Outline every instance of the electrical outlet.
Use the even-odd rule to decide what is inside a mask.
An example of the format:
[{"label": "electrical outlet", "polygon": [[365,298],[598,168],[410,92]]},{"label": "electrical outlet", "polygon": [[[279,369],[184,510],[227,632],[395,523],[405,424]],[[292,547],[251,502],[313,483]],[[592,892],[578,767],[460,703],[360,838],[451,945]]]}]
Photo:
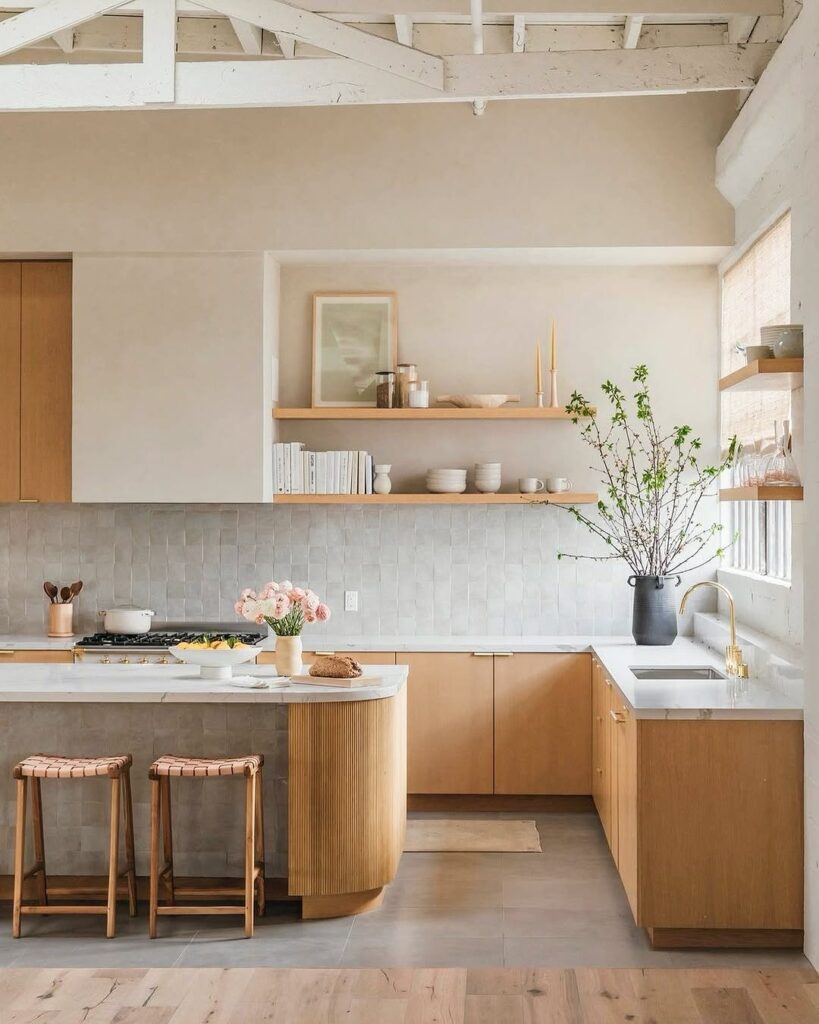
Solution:
[{"label": "electrical outlet", "polygon": [[358,591],[345,591],[344,596],[344,610],[348,612],[358,612]]}]

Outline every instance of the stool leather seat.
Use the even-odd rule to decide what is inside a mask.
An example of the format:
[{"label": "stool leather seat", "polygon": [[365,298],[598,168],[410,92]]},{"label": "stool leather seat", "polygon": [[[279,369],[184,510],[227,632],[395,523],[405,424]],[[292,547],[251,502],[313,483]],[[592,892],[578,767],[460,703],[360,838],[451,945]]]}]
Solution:
[{"label": "stool leather seat", "polygon": [[132,765],[132,755],[124,755],[89,757],[75,757],[40,754],[35,754],[25,758],[14,767],[13,774],[14,779],[29,778],[51,778],[58,779],[100,777],[116,778],[121,774],[123,769]]},{"label": "stool leather seat", "polygon": [[233,758],[216,759],[170,755],[163,755],[154,761],[149,770],[149,778],[172,777],[197,778],[242,775],[246,776],[257,773],[264,763],[264,757],[260,753]]}]

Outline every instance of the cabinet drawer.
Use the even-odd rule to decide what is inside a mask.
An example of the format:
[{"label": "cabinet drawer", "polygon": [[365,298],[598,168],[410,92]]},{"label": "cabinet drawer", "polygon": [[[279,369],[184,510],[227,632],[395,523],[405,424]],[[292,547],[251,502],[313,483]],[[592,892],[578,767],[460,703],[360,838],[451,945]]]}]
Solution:
[{"label": "cabinet drawer", "polygon": [[0,665],[11,664],[36,663],[63,663],[67,664],[74,663],[73,651],[0,649]]}]

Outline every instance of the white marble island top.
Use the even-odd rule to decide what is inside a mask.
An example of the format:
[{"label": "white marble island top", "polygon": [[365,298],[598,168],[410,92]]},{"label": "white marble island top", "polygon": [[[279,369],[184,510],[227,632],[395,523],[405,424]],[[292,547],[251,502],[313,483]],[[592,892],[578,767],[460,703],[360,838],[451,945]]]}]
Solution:
[{"label": "white marble island top", "polygon": [[[348,688],[296,683],[279,686],[274,683],[275,673],[272,666],[238,666],[235,683],[202,679],[197,668],[187,665],[140,665],[26,664],[0,666],[0,702],[105,703],[273,703],[278,704],[372,700],[394,696],[406,682],[408,670],[405,666],[385,665],[365,665],[363,677],[373,679],[373,684]],[[249,677],[271,681],[270,688],[262,689],[241,682]]]}]

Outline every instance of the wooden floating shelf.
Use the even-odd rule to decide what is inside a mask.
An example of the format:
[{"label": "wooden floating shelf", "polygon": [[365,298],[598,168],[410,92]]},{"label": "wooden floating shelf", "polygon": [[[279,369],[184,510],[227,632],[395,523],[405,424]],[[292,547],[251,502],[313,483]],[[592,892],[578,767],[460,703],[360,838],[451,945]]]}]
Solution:
[{"label": "wooden floating shelf", "polygon": [[733,488],[721,489],[719,493],[719,501],[803,501],[803,488],[799,486],[748,486]]},{"label": "wooden floating shelf", "polygon": [[786,358],[778,359],[770,358],[752,362],[721,379],[719,383],[720,391],[766,391],[770,390],[781,391],[793,390],[803,385],[803,376],[804,358]]},{"label": "wooden floating shelf", "polygon": [[393,409],[363,407],[273,408],[273,417],[278,420],[357,420],[402,421],[451,420],[458,421],[481,420],[571,420],[575,415],[567,412],[564,407],[548,408],[504,406],[492,409],[478,408],[459,408],[442,406],[424,409],[405,408]]},{"label": "wooden floating shelf", "polygon": [[541,492],[536,494],[501,493],[491,494],[469,493],[462,494],[400,493],[363,495],[341,494],[282,494],[274,496],[273,502],[277,504],[370,505],[402,504],[471,505],[489,505],[504,504],[519,505],[542,504],[595,504],[599,498],[596,493],[565,492],[558,494],[548,494]]}]

